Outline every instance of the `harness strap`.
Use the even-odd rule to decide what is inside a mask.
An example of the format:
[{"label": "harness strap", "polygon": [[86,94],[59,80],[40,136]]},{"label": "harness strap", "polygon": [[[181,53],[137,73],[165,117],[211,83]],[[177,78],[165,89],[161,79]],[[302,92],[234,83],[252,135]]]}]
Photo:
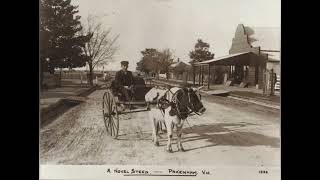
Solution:
[{"label": "harness strap", "polygon": [[164,117],[165,110],[162,106],[164,105],[159,103],[161,102],[158,101],[157,106],[158,104],[158,109],[159,109],[163,117]]},{"label": "harness strap", "polygon": [[[172,95],[171,103],[167,98],[162,99],[165,101],[169,104],[172,103],[174,103],[176,107],[174,108],[176,108],[178,117],[181,118],[181,114],[182,114],[178,107],[181,103],[176,97],[177,93],[179,90],[174,93],[172,92],[170,88],[168,88],[166,92],[165,91],[166,96],[169,91]],[[158,107],[160,110],[163,116],[164,116],[165,108],[163,106],[162,102],[160,102],[161,97],[157,102]],[[186,113],[188,115],[194,112],[196,114],[200,116],[200,114],[193,110],[195,109],[193,108],[192,107],[191,111],[185,112],[183,113]],[[192,104],[190,99],[190,95],[188,91],[188,100],[190,104]],[[181,89],[184,95],[185,95],[185,94],[184,90]],[[157,97],[158,99],[158,94]],[[192,106],[193,107],[193,104]]]},{"label": "harness strap", "polygon": [[[172,101],[178,101],[176,102],[172,102],[176,104],[176,108],[178,117],[181,119],[182,119],[181,113],[182,114],[180,110],[179,109],[178,105],[182,103],[177,99],[176,94],[179,90],[176,92],[175,93],[172,98]],[[179,89],[182,90],[183,95],[184,97],[185,93],[183,89]],[[188,117],[189,112],[184,112]],[[189,97],[188,95],[189,103],[190,101]]]}]

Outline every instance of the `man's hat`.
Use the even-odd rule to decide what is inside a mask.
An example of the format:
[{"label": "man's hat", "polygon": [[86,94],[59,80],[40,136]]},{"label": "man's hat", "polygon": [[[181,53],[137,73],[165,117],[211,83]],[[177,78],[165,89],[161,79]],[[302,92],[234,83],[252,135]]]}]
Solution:
[{"label": "man's hat", "polygon": [[121,61],[121,65],[128,65],[130,63],[127,61]]}]

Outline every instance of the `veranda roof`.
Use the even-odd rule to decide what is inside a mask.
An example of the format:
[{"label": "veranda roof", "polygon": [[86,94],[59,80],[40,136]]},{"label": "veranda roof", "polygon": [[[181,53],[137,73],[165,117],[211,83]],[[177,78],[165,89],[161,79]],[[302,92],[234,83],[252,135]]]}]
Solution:
[{"label": "veranda roof", "polygon": [[266,59],[251,52],[244,52],[240,53],[237,53],[224,56],[205,61],[194,63],[193,64],[194,66],[211,65],[258,65],[264,63]]}]

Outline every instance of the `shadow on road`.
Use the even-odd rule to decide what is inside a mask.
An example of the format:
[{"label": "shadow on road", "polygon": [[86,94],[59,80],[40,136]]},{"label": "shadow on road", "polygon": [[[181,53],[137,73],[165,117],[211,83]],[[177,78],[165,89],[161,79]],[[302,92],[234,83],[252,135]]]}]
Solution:
[{"label": "shadow on road", "polygon": [[192,129],[187,127],[184,131],[184,134],[198,134],[195,136],[187,137],[183,138],[183,142],[191,142],[201,140],[206,140],[206,142],[210,142],[212,144],[207,145],[186,150],[187,151],[209,147],[214,146],[247,146],[245,147],[262,145],[263,146],[269,146],[275,148],[279,147],[280,143],[280,139],[278,138],[270,137],[252,132],[243,132],[235,130],[229,129],[231,126],[232,128],[243,127],[249,125],[253,125],[255,124],[241,123],[221,123],[217,124],[193,126],[192,125]]},{"label": "shadow on road", "polygon": [[56,119],[58,117],[70,109],[74,107],[82,102],[70,101],[63,99],[55,107],[51,109],[41,113],[41,120],[40,127],[42,128],[46,126]]},{"label": "shadow on road", "polygon": [[[182,139],[183,142],[192,142],[201,141],[205,140],[206,145],[196,147],[189,149],[184,150],[189,151],[215,146],[241,146],[245,147],[256,146],[268,146],[274,148],[278,148],[280,145],[280,138],[271,137],[256,133],[252,132],[244,132],[236,128],[242,128],[246,126],[258,126],[256,124],[241,122],[239,123],[221,123],[205,125],[195,125],[190,128],[186,127],[183,131],[184,136]],[[123,133],[119,134],[117,140],[124,141],[135,141],[146,140],[151,142],[151,138],[152,134],[148,131],[141,131],[143,132],[127,133]],[[167,140],[167,133],[161,133],[159,139],[160,147],[166,146]],[[172,144],[176,144],[176,134],[174,133]],[[210,144],[206,143],[209,142]]]}]

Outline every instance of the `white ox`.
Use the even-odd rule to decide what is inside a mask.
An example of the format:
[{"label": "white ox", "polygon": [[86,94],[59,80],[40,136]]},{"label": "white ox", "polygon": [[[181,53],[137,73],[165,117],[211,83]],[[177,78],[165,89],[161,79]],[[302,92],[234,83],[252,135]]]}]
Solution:
[{"label": "white ox", "polygon": [[[174,87],[174,88],[163,90],[165,89],[153,88],[145,95],[146,102],[151,102],[158,101],[157,105],[150,106],[149,116],[152,127],[152,140],[156,146],[160,146],[157,138],[158,134],[158,129],[157,127],[159,123],[164,122],[167,128],[167,135],[168,139],[167,146],[166,150],[173,153],[171,144],[174,125],[176,127],[177,141],[177,147],[179,151],[184,151],[184,149],[181,142],[182,128],[185,120],[190,113],[194,112],[200,115],[205,111],[199,93],[199,88],[180,88]],[[164,111],[161,111],[160,104],[161,106]],[[169,103],[162,103],[167,102]]]}]

